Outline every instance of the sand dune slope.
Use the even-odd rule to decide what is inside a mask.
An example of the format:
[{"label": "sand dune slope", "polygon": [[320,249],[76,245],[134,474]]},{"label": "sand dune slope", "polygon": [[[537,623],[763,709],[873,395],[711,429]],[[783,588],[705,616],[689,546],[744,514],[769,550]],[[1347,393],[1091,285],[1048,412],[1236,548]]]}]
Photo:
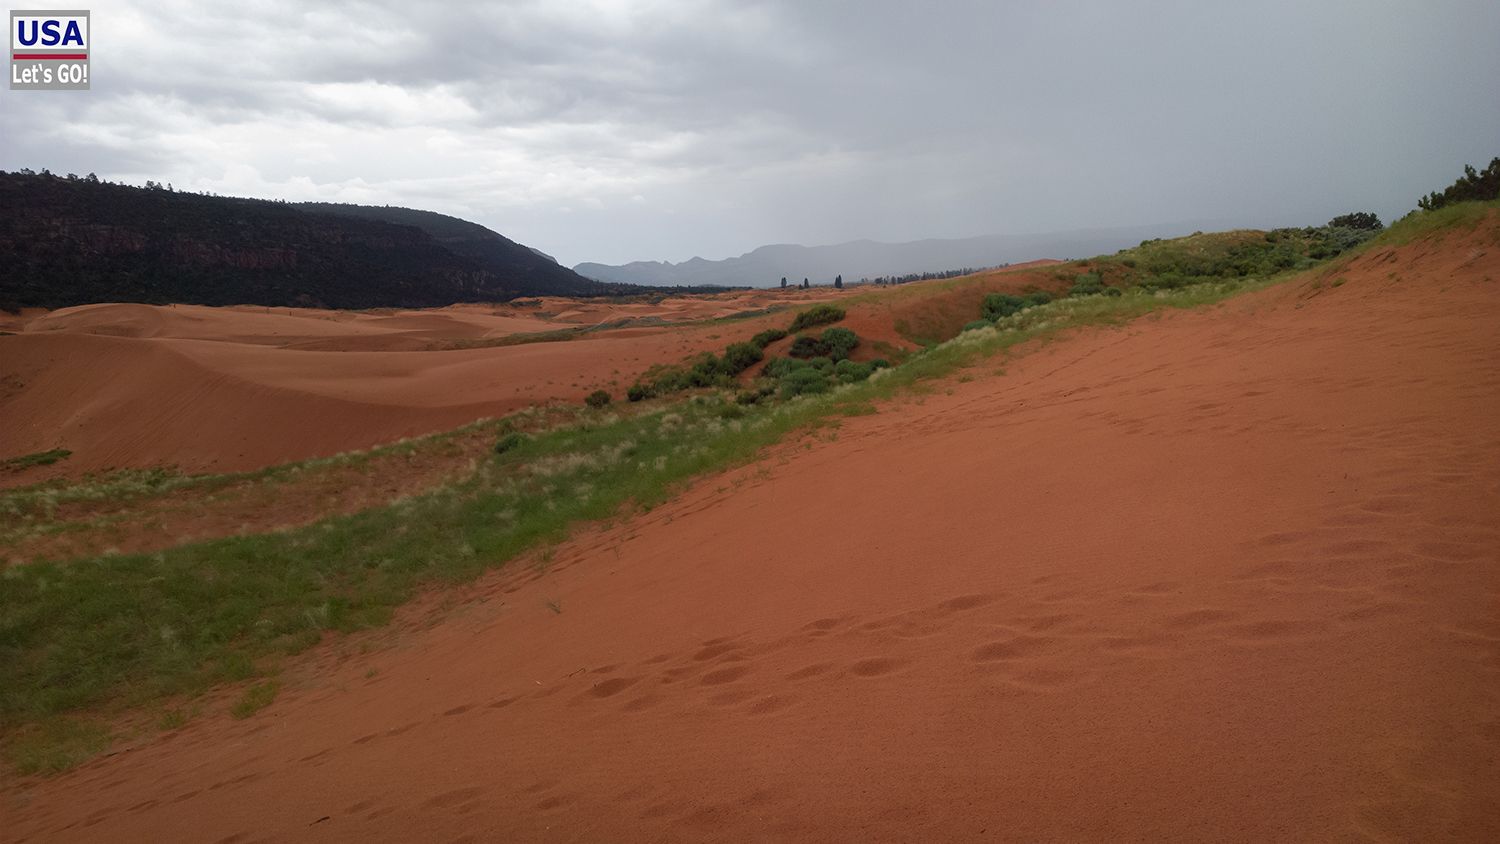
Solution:
[{"label": "sand dune slope", "polygon": [[411,630],[401,647],[305,670],[272,707],[245,723],[212,718],[54,780],[16,784],[2,794],[16,840],[786,840],[1500,840],[1500,350],[1496,250],[1463,241],[1370,255],[1341,273],[1346,283],[1280,287],[1201,311],[1086,332],[1009,362],[995,361],[928,397],[853,420],[810,450],[793,445],[759,465],[702,483],[671,505],[567,544],[545,574],[520,567],[475,589],[484,598],[438,628]]},{"label": "sand dune slope", "polygon": [[226,340],[113,336],[90,333],[32,332],[4,338],[0,370],[0,455],[15,456],[62,446],[75,454],[55,470],[75,473],[109,468],[175,465],[190,471],[234,471],[373,446],[409,436],[450,429],[485,416],[497,416],[550,399],[576,401],[595,388],[608,387],[618,396],[634,376],[659,360],[675,361],[695,351],[718,347],[722,341],[703,330],[449,351],[393,351],[388,335],[363,335],[379,342],[382,351],[319,351]]},{"label": "sand dune slope", "polygon": [[[712,296],[676,296],[657,303],[542,299],[533,306],[465,305],[418,311],[359,312],[280,308],[99,304],[0,318],[0,363],[0,460],[61,447],[73,452],[69,460],[22,475],[0,476],[0,486],[110,469],[173,465],[190,472],[236,471],[374,446],[407,436],[430,433],[550,400],[578,401],[594,389],[607,388],[619,398],[637,375],[656,363],[677,363],[692,353],[714,350],[788,318],[784,315],[753,317],[768,308],[828,299],[836,292],[824,291],[752,291]],[[502,338],[600,325],[619,326],[564,342],[493,345]],[[691,322],[742,313],[753,316],[726,326]],[[686,326],[662,327],[662,319],[690,321]]]}]

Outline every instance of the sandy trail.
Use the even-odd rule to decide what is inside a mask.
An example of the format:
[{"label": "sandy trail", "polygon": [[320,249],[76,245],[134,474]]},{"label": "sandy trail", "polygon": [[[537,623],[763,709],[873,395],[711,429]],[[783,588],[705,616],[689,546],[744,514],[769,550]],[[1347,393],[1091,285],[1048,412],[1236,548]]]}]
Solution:
[{"label": "sandy trail", "polygon": [[1437,251],[1425,244],[1359,259],[1340,288],[1278,287],[1216,308],[1079,334],[1017,359],[979,366],[972,381],[847,422],[833,440],[785,447],[760,464],[700,483],[667,507],[566,544],[548,572],[519,568],[487,579],[459,615],[431,629],[415,623],[398,648],[304,668],[272,707],[243,723],[215,716],[53,780],[15,783],[0,793],[12,840],[686,840],[1500,839],[1500,354],[1496,262],[1459,243]]}]

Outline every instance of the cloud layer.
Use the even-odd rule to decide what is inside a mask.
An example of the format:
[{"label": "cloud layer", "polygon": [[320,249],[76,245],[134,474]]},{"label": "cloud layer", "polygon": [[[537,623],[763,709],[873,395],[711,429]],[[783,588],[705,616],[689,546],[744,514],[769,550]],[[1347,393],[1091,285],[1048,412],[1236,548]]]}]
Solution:
[{"label": "cloud layer", "polygon": [[725,257],[770,242],[826,243],[863,237],[890,240],[1041,231],[1210,218],[1250,224],[1308,224],[1357,207],[1390,216],[1411,209],[1416,197],[1500,153],[1500,109],[1494,108],[1500,6],[1489,2],[1150,3],[1068,2],[1041,4],[834,2],[534,2],[427,10],[422,4],[369,2],[320,9],[301,3],[168,2],[95,2],[93,9],[93,91],[72,93],[0,92],[0,169],[32,167],[240,195],[411,205],[466,216],[570,262]]}]

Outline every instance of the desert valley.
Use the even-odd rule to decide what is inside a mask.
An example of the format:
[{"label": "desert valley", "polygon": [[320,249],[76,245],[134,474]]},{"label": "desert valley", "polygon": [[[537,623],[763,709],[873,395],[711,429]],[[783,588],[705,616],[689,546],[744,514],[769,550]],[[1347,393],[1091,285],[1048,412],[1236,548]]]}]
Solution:
[{"label": "desert valley", "polygon": [[[373,601],[337,584],[365,566],[328,557],[309,562],[323,573],[260,611],[304,615],[270,638],[255,620],[205,660],[248,655],[267,680],[176,680],[138,715],[116,713],[112,750],[62,775],[11,780],[4,797],[17,841],[108,830],[133,840],[188,826],[212,841],[323,835],[347,838],[975,837],[984,834],[1162,837],[1232,823],[1249,837],[1417,837],[1434,830],[1479,841],[1498,830],[1500,527],[1492,517],[1500,486],[1499,210],[1481,204],[1435,224],[1415,219],[1326,266],[1261,282],[1063,298],[957,333],[987,295],[1054,289],[1089,268],[1106,277],[1124,263],[1043,264],[888,289],[747,292],[617,304],[564,300],[391,312],[99,305],[12,316],[3,339],[7,452],[63,447],[69,458],[7,474],[9,598],[85,567],[185,577],[194,568],[275,559],[331,530],[368,543],[337,514],[379,512],[394,526],[494,485],[550,480],[529,493],[569,497],[591,482],[600,445],[574,441],[544,452],[549,430],[642,425],[689,446],[798,414],[798,426],[677,486],[658,502],[542,536],[490,573],[494,526],[468,511],[427,553],[480,556],[456,571],[411,575],[388,623],[328,618],[328,600]],[[727,401],[711,391],[572,412],[593,389],[618,392],[652,368],[750,338],[813,305],[833,303],[862,340],[855,358],[905,358],[884,378],[778,405]],[[538,454],[493,455],[497,425],[476,418],[522,421]],[[151,621],[188,636],[224,606],[169,611]],[[908,335],[925,330],[956,335],[926,350]],[[246,697],[269,687],[275,696],[246,717]],[[57,671],[26,656],[21,671]],[[373,772],[403,770],[402,786]]]},{"label": "desert valley", "polygon": [[1500,841],[1500,157],[1500,114],[1489,108],[1500,10],[1466,0],[1432,6],[956,5],[510,2],[292,10],[109,1],[97,10],[11,12],[13,77],[0,116],[0,844],[63,842]]}]

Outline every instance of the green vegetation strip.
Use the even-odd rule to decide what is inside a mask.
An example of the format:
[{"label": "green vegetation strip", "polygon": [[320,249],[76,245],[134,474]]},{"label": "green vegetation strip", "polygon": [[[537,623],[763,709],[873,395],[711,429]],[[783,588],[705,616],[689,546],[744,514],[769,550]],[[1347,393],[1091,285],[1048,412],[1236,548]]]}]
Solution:
[{"label": "green vegetation strip", "polygon": [[48,451],[29,454],[0,461],[0,470],[9,471],[19,471],[37,466],[51,465],[70,456],[72,452],[66,449],[54,449]]}]

